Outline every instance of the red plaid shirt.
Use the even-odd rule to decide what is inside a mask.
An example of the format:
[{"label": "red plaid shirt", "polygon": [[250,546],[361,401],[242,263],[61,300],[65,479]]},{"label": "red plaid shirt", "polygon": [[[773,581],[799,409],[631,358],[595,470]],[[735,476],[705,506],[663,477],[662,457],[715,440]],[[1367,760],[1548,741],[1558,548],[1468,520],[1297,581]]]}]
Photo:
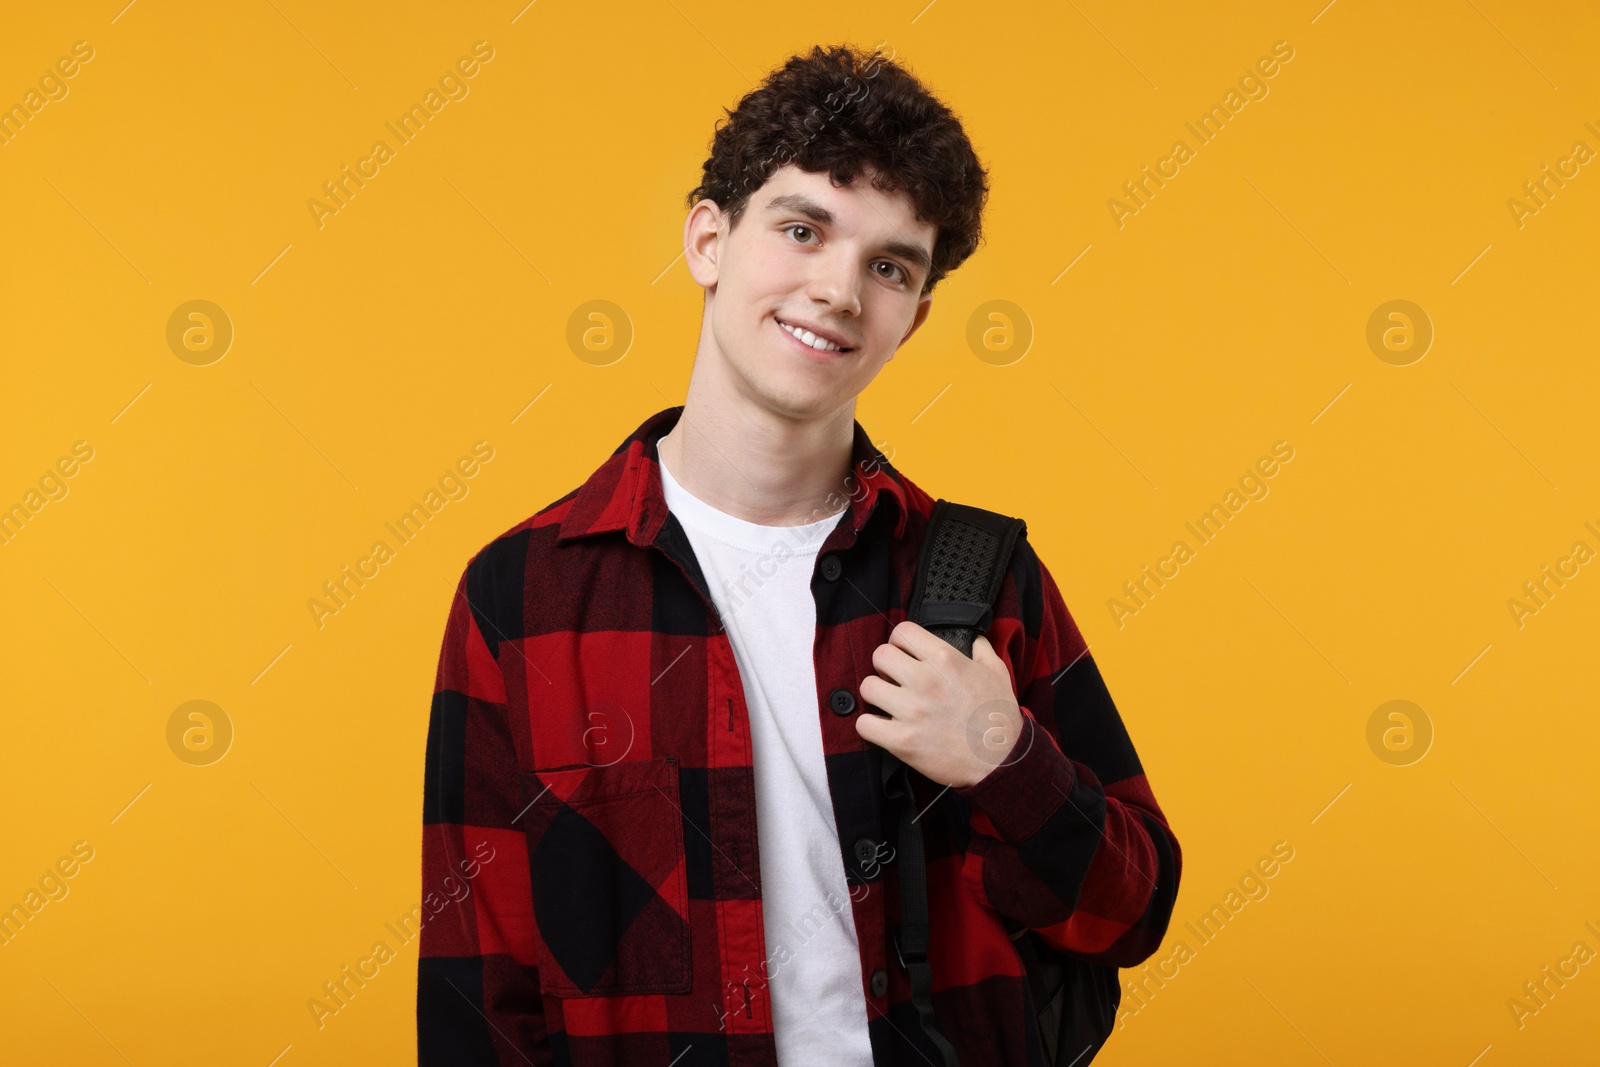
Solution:
[{"label": "red plaid shirt", "polygon": [[[487,544],[467,563],[450,607],[429,720],[423,819],[423,893],[417,1012],[420,1065],[622,1065],[776,1067],[767,975],[783,963],[765,948],[750,726],[737,661],[684,533],[664,503],[655,445],[684,410],[674,406],[648,418],[585,483]],[[1024,536],[1018,539],[987,636],[1010,670],[1025,720],[1014,758],[971,787],[951,789],[910,773],[926,845],[934,1008],[964,1067],[1033,1067],[1042,1063],[1007,922],[1029,926],[1052,944],[1093,961],[1129,968],[1151,956],[1165,935],[1179,881],[1182,858],[1118,713],[1055,584]],[[888,464],[856,422],[851,479],[821,515],[849,505],[815,557],[817,713],[848,897],[826,905],[852,911],[875,1065],[939,1063],[921,1029],[891,937],[900,916],[892,814],[880,785],[880,749],[859,738],[851,717],[865,712],[858,691],[874,650],[906,614],[918,550],[934,500]]]}]

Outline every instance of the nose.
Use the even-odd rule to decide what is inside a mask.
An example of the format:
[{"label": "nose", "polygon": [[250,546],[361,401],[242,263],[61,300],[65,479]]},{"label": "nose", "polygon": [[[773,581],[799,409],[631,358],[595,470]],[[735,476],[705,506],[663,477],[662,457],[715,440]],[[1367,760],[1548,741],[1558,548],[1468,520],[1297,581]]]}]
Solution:
[{"label": "nose", "polygon": [[832,254],[813,256],[814,266],[808,282],[808,294],[812,299],[837,314],[854,316],[860,314],[860,277],[855,265],[855,258],[848,250],[838,248],[829,250]]}]

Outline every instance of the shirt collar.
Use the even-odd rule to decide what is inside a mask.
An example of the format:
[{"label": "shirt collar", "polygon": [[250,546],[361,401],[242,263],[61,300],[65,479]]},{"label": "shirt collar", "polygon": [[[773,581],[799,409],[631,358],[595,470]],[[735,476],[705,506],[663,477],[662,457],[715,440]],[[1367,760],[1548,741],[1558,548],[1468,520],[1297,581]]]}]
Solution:
[{"label": "shirt collar", "polygon": [[[556,543],[625,528],[629,541],[643,548],[652,545],[667,516],[658,462],[657,443],[677,422],[685,408],[681,405],[667,408],[647,418],[575,492],[561,524]],[[853,539],[865,526],[883,496],[893,502],[895,540],[903,536],[909,509],[907,491],[899,474],[872,442],[858,420],[853,422],[851,473],[828,506],[835,508],[841,499],[848,499],[848,521]]]}]

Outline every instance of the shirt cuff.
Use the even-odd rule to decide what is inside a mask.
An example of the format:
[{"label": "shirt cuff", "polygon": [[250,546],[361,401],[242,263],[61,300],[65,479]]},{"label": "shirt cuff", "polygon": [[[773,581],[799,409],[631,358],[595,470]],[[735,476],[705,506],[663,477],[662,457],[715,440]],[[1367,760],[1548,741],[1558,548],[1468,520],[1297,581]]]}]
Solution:
[{"label": "shirt cuff", "polygon": [[1065,803],[1077,781],[1073,762],[1062,753],[1048,733],[1039,726],[1030,711],[1023,705],[1023,727],[1007,756],[982,779],[971,786],[953,787],[953,791],[981,809],[1004,840],[1016,844],[1029,840]]}]

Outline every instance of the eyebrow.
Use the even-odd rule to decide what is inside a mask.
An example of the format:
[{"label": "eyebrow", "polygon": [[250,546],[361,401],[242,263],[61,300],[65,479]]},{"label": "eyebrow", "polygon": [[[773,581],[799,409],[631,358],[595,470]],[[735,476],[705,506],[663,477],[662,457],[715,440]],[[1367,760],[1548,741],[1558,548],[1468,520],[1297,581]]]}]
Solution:
[{"label": "eyebrow", "polygon": [[[765,205],[768,213],[792,211],[822,225],[833,225],[836,220],[832,212],[814,200],[802,194],[792,193],[774,197]],[[908,260],[921,269],[924,277],[931,272],[931,258],[921,247],[900,241],[891,241],[882,246],[885,252]]]}]

